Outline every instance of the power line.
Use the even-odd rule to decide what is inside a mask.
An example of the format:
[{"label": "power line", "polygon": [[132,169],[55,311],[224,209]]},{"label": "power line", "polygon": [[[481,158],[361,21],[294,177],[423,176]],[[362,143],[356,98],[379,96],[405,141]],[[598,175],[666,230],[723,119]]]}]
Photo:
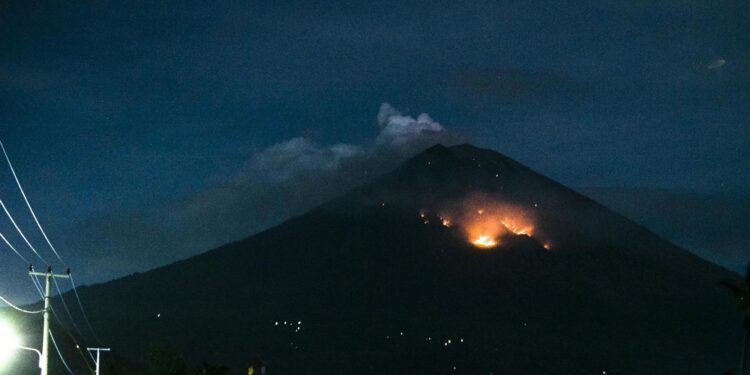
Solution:
[{"label": "power line", "polygon": [[[18,188],[30,213],[47,244],[60,262],[65,266],[65,262],[57,251],[44,230],[33,209],[16,173],[8,154],[0,140],[0,147]],[[15,221],[10,213],[4,203],[0,199],[0,205],[11,222],[19,234],[35,255],[45,264],[49,265],[29,241]],[[101,342],[93,328],[89,320],[74,282],[71,275],[70,278],[72,288],[85,322],[96,341]],[[80,330],[76,324],[64,298],[61,290],[55,279],[55,286],[68,316],[74,329],[79,335],[83,336]],[[75,342],[75,338],[62,325],[59,317],[50,304],[50,308],[55,318],[62,328],[71,338]],[[2,240],[23,260],[28,264],[28,260],[19,253],[3,235]],[[44,299],[42,288],[37,279],[32,276],[32,280],[37,290]],[[92,370],[76,342],[78,350],[87,366]]]},{"label": "power line", "polygon": [[[5,148],[0,140],[0,148],[11,171],[17,186],[38,228],[52,251],[64,266],[65,263],[51,242],[39,221],[27,197]],[[91,326],[90,322],[83,306],[75,284],[73,281],[71,275],[71,284],[79,306],[86,323],[95,339],[100,342],[98,337]],[[11,220],[18,231],[35,254],[39,255],[36,250],[29,242],[15,223],[1,200],[0,203],[8,216]],[[71,322],[78,333],[81,334],[76,325],[65,302],[56,280],[55,283],[60,295],[65,309],[71,319]],[[44,262],[44,261],[40,255],[40,259]]]},{"label": "power line", "polygon": [[[101,363],[100,359],[100,355],[102,351],[108,352],[112,350],[109,348],[87,348],[87,351],[91,352],[92,351],[96,351],[97,353],[95,361],[95,368],[96,370],[95,375],[99,375],[100,373],[100,363]],[[92,358],[93,360],[93,355]]]},{"label": "power line", "polygon": [[74,329],[79,335],[83,336],[83,335],[80,330],[76,324],[64,298],[64,296],[61,290],[57,281],[53,277],[53,281],[55,285],[55,287],[58,293],[59,298],[67,314]]},{"label": "power line", "polygon": [[5,242],[7,246],[11,248],[11,250],[23,260],[27,265],[31,263],[24,257],[24,256],[20,254],[10,242],[6,239],[4,235],[0,232],[0,238]]},{"label": "power line", "polygon": [[67,267],[62,259],[52,244],[42,227],[27,197],[17,176],[15,171],[2,142],[0,140],[0,146],[10,169],[23,198],[33,218],[44,238],[54,254],[63,265],[63,266]]},{"label": "power line", "polygon": [[41,256],[37,251],[31,244],[23,233],[23,232],[18,226],[2,200],[0,198],[0,205],[11,222],[19,234],[34,253],[44,263],[48,265],[50,264],[45,260]]},{"label": "power line", "polygon": [[[89,370],[93,375],[93,370],[91,366],[86,359],[86,358],[77,339],[66,329],[53,306],[50,304],[50,310],[55,320],[59,326],[63,331],[75,345],[76,349]],[[45,294],[42,291],[41,283],[35,276],[31,275],[30,276],[34,284],[37,291],[43,299]]]},{"label": "power line", "polygon": [[71,283],[77,301],[83,315],[85,321],[95,340],[101,344],[101,341],[98,336],[94,330],[86,313],[77,290],[72,274],[69,274],[69,278],[68,278]]},{"label": "power line", "polygon": [[[69,333],[65,328],[60,321],[60,319],[54,311],[51,303],[50,286],[50,279],[59,278],[69,278],[68,274],[56,274],[52,273],[52,268],[47,268],[47,273],[38,272],[34,272],[33,268],[29,267],[29,274],[34,280],[35,284],[39,281],[34,277],[39,276],[45,276],[44,301],[44,335],[42,338],[42,375],[47,375],[49,372],[49,362],[47,340],[52,337],[49,333],[51,332],[49,328],[50,324],[49,316],[49,312],[52,311],[58,323],[62,329],[71,339],[75,344],[79,354],[82,358],[87,367],[91,370],[91,367],[86,360],[85,355],[81,352],[81,348],[74,336]],[[58,353],[63,361],[62,356],[58,349]],[[58,345],[54,343],[56,347]]]},{"label": "power line", "polygon": [[73,375],[73,373],[67,364],[62,355],[57,345],[51,330],[48,331],[48,332],[54,347],[61,361],[67,370],[69,374]]},{"label": "power line", "polygon": [[26,310],[18,307],[13,304],[5,298],[1,296],[0,295],[0,300],[12,308],[23,313],[32,314],[37,314],[45,312],[43,311],[45,310],[40,310],[34,311]]}]

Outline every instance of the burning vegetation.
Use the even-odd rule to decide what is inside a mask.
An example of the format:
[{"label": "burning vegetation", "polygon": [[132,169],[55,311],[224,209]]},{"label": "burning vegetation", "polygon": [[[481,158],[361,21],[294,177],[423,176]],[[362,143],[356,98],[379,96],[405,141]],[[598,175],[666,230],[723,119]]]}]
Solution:
[{"label": "burning vegetation", "polygon": [[[483,195],[477,195],[462,201],[448,208],[443,208],[436,217],[444,227],[458,227],[465,236],[468,242],[481,249],[491,249],[502,245],[503,237],[511,235],[532,237],[538,240],[535,236],[535,224],[533,218],[533,212],[539,205],[534,204],[528,208],[500,202],[495,198]],[[418,213],[425,224],[429,223],[427,210],[422,210]],[[550,241],[540,241],[541,245],[547,250],[551,249]]]},{"label": "burning vegetation", "polygon": [[480,248],[493,248],[501,244],[502,237],[510,234],[532,236],[534,229],[533,222],[523,210],[512,206],[503,204],[492,203],[490,204],[484,204],[482,208],[467,210],[468,214],[461,215],[460,224],[465,232],[470,242]]}]

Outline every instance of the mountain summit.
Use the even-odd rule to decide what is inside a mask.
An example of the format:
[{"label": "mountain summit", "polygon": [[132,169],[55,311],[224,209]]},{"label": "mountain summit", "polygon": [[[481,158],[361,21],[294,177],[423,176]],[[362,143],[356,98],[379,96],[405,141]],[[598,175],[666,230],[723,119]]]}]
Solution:
[{"label": "mountain summit", "polygon": [[657,373],[720,374],[734,363],[739,324],[731,298],[718,287],[718,282],[734,274],[691,255],[624,217],[498,153],[466,145],[447,147],[436,145],[415,156],[390,173],[287,222],[243,240],[170,265],[103,284],[80,289],[81,297],[89,304],[94,328],[126,358],[141,358],[150,342],[161,342],[195,361],[207,360],[241,368],[257,357],[265,360],[272,374],[383,374],[387,373],[434,374],[653,374]]}]

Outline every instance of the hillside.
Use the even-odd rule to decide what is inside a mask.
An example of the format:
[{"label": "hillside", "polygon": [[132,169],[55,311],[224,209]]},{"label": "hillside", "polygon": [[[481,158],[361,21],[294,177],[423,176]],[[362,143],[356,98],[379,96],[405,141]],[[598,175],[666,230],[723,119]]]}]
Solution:
[{"label": "hillside", "polygon": [[[447,148],[439,145],[424,151],[387,175],[289,221],[251,237],[167,266],[80,290],[95,329],[122,358],[140,359],[151,342],[162,342],[193,362],[207,361],[225,363],[238,370],[257,356],[265,360],[272,374],[380,374],[384,373],[539,374],[718,374],[734,366],[741,331],[732,299],[717,283],[736,275],[682,250],[626,218],[496,152],[465,145]],[[486,248],[475,244],[478,235],[488,235]]]}]

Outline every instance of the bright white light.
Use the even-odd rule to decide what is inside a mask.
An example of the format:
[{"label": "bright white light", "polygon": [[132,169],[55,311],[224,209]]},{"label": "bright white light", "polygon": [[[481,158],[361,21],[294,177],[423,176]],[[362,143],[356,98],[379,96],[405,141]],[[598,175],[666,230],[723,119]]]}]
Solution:
[{"label": "bright white light", "polygon": [[15,352],[19,345],[21,345],[20,338],[11,325],[4,321],[0,321],[0,367],[4,365],[10,358],[13,353]]}]

